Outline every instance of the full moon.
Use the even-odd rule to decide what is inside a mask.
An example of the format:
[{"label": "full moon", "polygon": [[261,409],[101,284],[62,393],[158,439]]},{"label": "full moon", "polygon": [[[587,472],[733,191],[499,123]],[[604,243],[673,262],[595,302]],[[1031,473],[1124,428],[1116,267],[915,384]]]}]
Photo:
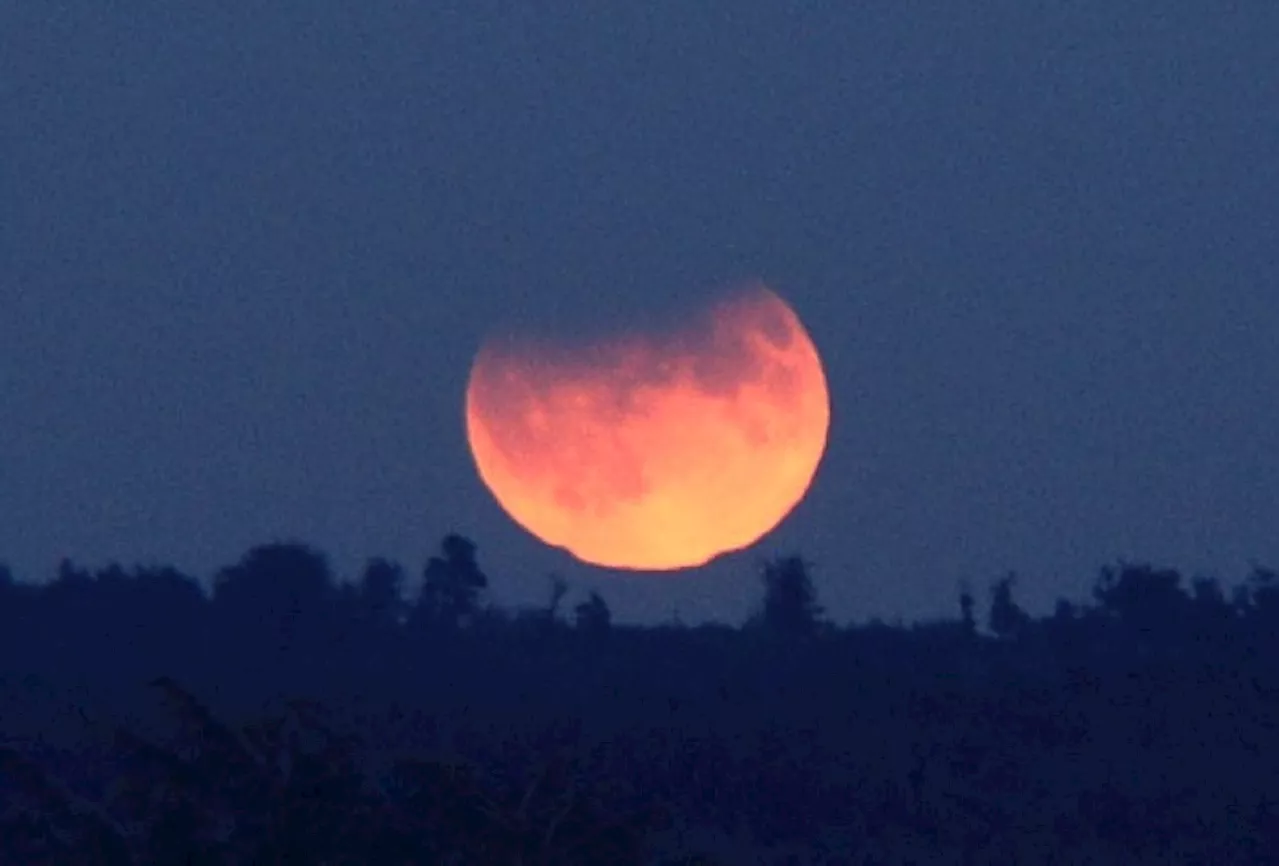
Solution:
[{"label": "full moon", "polygon": [[793,310],[769,288],[755,283],[708,305],[683,328],[657,333],[637,332],[573,346],[529,339],[484,342],[473,362],[465,397],[466,434],[480,478],[512,519],[545,543],[565,549],[584,562],[612,568],[659,571],[699,566],[724,553],[748,547],[774,528],[804,496],[813,478],[827,442],[830,414],[827,383],[817,349]]}]

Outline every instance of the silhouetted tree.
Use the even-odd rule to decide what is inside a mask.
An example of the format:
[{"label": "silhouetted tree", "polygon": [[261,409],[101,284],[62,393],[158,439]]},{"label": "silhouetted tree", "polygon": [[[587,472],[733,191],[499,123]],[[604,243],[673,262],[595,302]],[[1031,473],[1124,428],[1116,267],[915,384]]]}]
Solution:
[{"label": "silhouetted tree", "polygon": [[584,633],[595,634],[601,634],[607,632],[611,626],[611,612],[605,600],[596,592],[592,591],[586,600],[579,603],[575,608],[575,627]]},{"label": "silhouetted tree", "polygon": [[404,571],[400,565],[380,557],[374,557],[366,563],[359,586],[359,603],[367,621],[379,627],[390,627],[398,624],[407,611],[407,604],[404,594]]},{"label": "silhouetted tree", "polygon": [[1192,580],[1192,598],[1194,602],[1207,608],[1221,608],[1226,610],[1229,606],[1221,586],[1216,580],[1206,577],[1200,577]]},{"label": "silhouetted tree", "polygon": [[822,611],[808,571],[808,564],[798,555],[776,557],[763,565],[762,576],[765,592],[760,613],[760,621],[763,626],[776,633],[799,636],[814,634]]},{"label": "silhouetted tree", "polygon": [[10,570],[6,564],[0,562],[0,658],[4,655],[10,634],[14,631],[19,618],[20,592]]},{"label": "silhouetted tree", "polygon": [[1075,654],[1082,641],[1086,639],[1080,626],[1084,623],[1077,607],[1065,599],[1058,598],[1055,603],[1054,611],[1050,617],[1040,622],[1038,626],[1040,632],[1050,638],[1061,654]]},{"label": "silhouetted tree", "polygon": [[1238,615],[1228,600],[1222,587],[1217,580],[1207,577],[1198,577],[1192,581],[1191,604],[1195,628],[1202,638],[1217,639],[1221,637],[1235,625]]},{"label": "silhouetted tree", "polygon": [[207,599],[198,582],[192,577],[172,567],[166,566],[136,568],[132,574],[135,585],[141,593],[155,600],[157,604],[167,608],[174,605],[182,606],[199,613]]},{"label": "silhouetted tree", "polygon": [[98,638],[111,645],[114,664],[156,675],[188,658],[198,650],[204,628],[208,599],[196,581],[171,567],[136,567],[128,571],[114,563],[96,572],[90,589],[98,615],[94,630]]},{"label": "silhouetted tree", "polygon": [[1244,615],[1259,614],[1262,618],[1274,621],[1280,595],[1277,584],[1277,573],[1273,570],[1255,566],[1251,573],[1244,583],[1237,588],[1233,594],[1233,605]]},{"label": "silhouetted tree", "polygon": [[560,574],[551,574],[548,579],[549,587],[548,601],[546,611],[547,619],[555,621],[561,604],[568,591],[568,583]]},{"label": "silhouetted tree", "polygon": [[1233,593],[1232,606],[1242,628],[1242,632],[1260,657],[1264,654],[1274,660],[1277,641],[1278,623],[1280,619],[1278,608],[1277,575],[1275,571],[1256,566],[1243,585],[1237,587]]},{"label": "silhouetted tree", "polygon": [[76,605],[87,601],[94,588],[92,572],[88,569],[77,565],[70,559],[64,557],[59,561],[54,579],[48,587],[50,600],[57,604],[69,604]]},{"label": "silhouetted tree", "polygon": [[425,568],[422,588],[415,612],[415,619],[449,627],[456,627],[470,620],[477,612],[480,595],[489,583],[477,564],[475,543],[458,534],[448,534],[441,543],[442,556],[431,556]]},{"label": "silhouetted tree", "polygon": [[4,564],[0,562],[0,659],[12,652],[9,647],[18,613],[17,593],[15,589],[15,582],[9,569]]},{"label": "silhouetted tree", "polygon": [[1181,578],[1177,571],[1170,569],[1157,569],[1145,564],[1122,564],[1119,568],[1103,567],[1093,589],[1093,595],[1104,611],[1114,616],[1127,628],[1148,636],[1159,634],[1166,635],[1183,625],[1190,611],[1188,598],[1181,589]]},{"label": "silhouetted tree", "polygon": [[1013,601],[1013,587],[1017,579],[1015,574],[1010,573],[992,584],[989,617],[989,627],[992,633],[1001,638],[1016,637],[1029,622],[1029,616]]},{"label": "silhouetted tree", "polygon": [[272,543],[254,547],[235,565],[220,571],[214,578],[214,604],[249,633],[277,638],[281,646],[296,643],[303,631],[313,631],[328,617],[335,590],[326,556],[301,543]]},{"label": "silhouetted tree", "polygon": [[975,600],[971,589],[966,583],[961,586],[959,601],[961,612],[961,622],[965,632],[971,634],[976,633]]},{"label": "silhouetted tree", "polygon": [[50,635],[52,641],[46,647],[56,665],[62,663],[74,652],[78,642],[91,635],[100,635],[105,621],[94,581],[89,570],[76,565],[69,558],[63,558],[58,565],[55,579],[42,589],[39,606],[54,621],[58,623],[58,631]]}]

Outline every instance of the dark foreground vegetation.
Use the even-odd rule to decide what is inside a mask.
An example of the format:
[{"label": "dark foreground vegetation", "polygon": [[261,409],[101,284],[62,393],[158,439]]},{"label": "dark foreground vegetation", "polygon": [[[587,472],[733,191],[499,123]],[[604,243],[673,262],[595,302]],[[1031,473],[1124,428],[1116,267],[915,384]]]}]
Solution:
[{"label": "dark foreground vegetation", "polygon": [[997,581],[980,601],[961,592],[957,620],[904,627],[838,627],[824,621],[803,561],[787,556],[766,564],[760,612],[742,627],[616,627],[599,595],[578,600],[553,580],[545,608],[510,612],[488,604],[473,543],[450,535],[409,592],[403,568],[373,559],[356,582],[336,582],[323,556],[300,544],[262,545],[216,576],[211,596],[192,579],[168,568],[84,570],[66,562],[52,584],[24,585],[0,568],[0,864],[423,864],[858,864],[1272,864],[1277,850],[1277,597],[1275,574],[1259,570],[1234,588],[1136,564],[1104,569],[1087,603],[1060,602],[1052,616],[1032,618],[1016,604],[1013,578]]}]

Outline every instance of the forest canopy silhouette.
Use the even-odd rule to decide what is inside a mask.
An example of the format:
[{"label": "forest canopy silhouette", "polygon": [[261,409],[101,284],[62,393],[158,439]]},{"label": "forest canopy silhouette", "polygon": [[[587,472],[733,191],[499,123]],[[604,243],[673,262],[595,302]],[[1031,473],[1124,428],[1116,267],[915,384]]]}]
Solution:
[{"label": "forest canopy silhouette", "polygon": [[826,620],[807,559],[787,554],[760,563],[757,611],[743,624],[619,626],[604,597],[550,578],[544,605],[511,611],[491,599],[476,542],[451,533],[419,569],[376,556],[352,579],[340,581],[323,553],[301,542],[260,544],[214,575],[209,588],[173,567],[85,567],[67,560],[47,584],[24,583],[0,566],[0,864],[342,864],[1009,863],[1270,863],[1276,851],[1277,591],[1275,571],[1259,568],[1233,585],[1145,564],[1123,562],[1101,569],[1088,599],[1060,600],[1051,615],[1036,617],[1019,607],[1015,574],[957,592],[955,619],[907,625],[841,625]]}]

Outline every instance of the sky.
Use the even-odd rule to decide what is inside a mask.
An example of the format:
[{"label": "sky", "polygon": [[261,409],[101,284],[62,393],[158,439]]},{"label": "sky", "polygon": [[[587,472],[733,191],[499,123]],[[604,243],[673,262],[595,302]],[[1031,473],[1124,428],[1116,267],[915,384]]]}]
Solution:
[{"label": "sky", "polygon": [[[251,13],[224,3],[0,3],[0,556],[21,578],[46,579],[64,555],[84,564],[169,562],[205,579],[259,542],[294,539],[319,546],[347,576],[373,554],[396,556],[416,571],[450,530],[472,536],[498,602],[540,603],[552,571],[605,596],[620,621],[741,621],[758,601],[761,559],[794,551],[807,558],[827,613],[838,622],[956,616],[957,587],[1018,573],[1017,598],[1038,613],[1059,597],[1084,600],[1100,566],[1126,559],[1240,580],[1254,563],[1276,566],[1277,403],[1270,363],[1277,349],[1275,7],[1264,3],[986,2],[540,4],[287,1]],[[829,446],[807,498],[759,545],[686,573],[645,576],[594,569],[538,542],[507,518],[478,478],[466,445],[461,406],[470,363],[483,338],[505,322],[579,335],[669,319],[743,278],[763,279],[796,309],[824,358],[833,407]]]}]

